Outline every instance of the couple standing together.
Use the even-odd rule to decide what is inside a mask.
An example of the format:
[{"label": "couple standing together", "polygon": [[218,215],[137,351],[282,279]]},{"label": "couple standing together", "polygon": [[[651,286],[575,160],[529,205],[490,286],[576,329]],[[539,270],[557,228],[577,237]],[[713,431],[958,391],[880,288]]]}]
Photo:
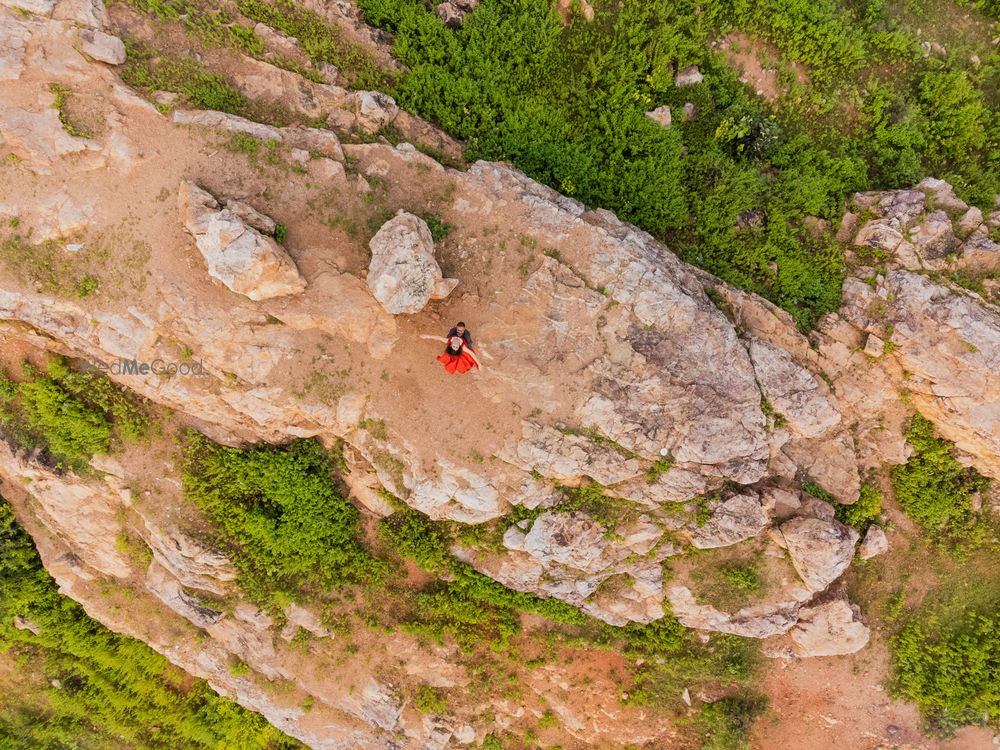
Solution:
[{"label": "couple standing together", "polygon": [[474,369],[480,369],[481,365],[473,350],[472,337],[464,322],[459,322],[450,329],[445,338],[428,336],[424,337],[446,343],[445,351],[437,357],[437,361],[441,362],[450,374],[462,374]]}]

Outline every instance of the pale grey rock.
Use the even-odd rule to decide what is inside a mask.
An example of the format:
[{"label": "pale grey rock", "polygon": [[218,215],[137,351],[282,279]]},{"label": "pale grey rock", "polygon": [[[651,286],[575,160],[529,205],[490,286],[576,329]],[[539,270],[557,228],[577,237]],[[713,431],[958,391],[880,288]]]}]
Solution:
[{"label": "pale grey rock", "polygon": [[757,378],[764,396],[778,414],[785,418],[790,429],[803,437],[817,437],[828,432],[840,423],[841,415],[817,378],[808,370],[794,362],[788,352],[758,338],[752,338],[748,348]]},{"label": "pale grey rock", "polygon": [[[841,317],[861,330],[882,330],[888,324],[893,326],[893,341],[897,346],[892,358],[911,375],[906,383],[912,402],[919,412],[934,422],[941,436],[955,443],[959,453],[974,457],[977,469],[991,476],[1000,478],[1000,386],[994,374],[1000,366],[1000,317],[976,297],[953,290],[924,275],[904,270],[889,270],[875,288],[861,282],[845,283]],[[872,309],[885,310],[878,318],[872,316]]]},{"label": "pale grey rock", "polygon": [[176,529],[165,530],[150,519],[144,518],[146,533],[145,538],[153,554],[154,560],[165,569],[185,587],[197,589],[220,595],[224,594],[226,590],[225,584],[236,579],[236,571],[227,557],[219,552],[208,548],[196,540]]},{"label": "pale grey rock", "polygon": [[15,615],[13,619],[13,626],[19,630],[30,632],[36,636],[41,635],[41,628],[28,618],[20,615]]},{"label": "pale grey rock", "polygon": [[957,252],[960,243],[954,232],[951,220],[947,213],[943,210],[934,210],[909,233],[909,241],[914,247],[919,257],[927,263],[944,260],[950,255]]},{"label": "pale grey rock", "polygon": [[221,208],[214,197],[191,182],[182,181],[179,188],[178,207],[181,221],[194,238],[198,249],[207,263],[209,275],[220,281],[229,289],[256,301],[303,292],[306,286],[293,261],[275,241],[249,226],[233,210]]},{"label": "pale grey rock", "polygon": [[163,567],[154,561],[147,570],[145,584],[147,589],[171,609],[198,627],[207,628],[217,624],[223,619],[224,614],[201,604],[196,598],[186,593],[179,581],[175,578]]},{"label": "pale grey rock", "polygon": [[232,198],[228,198],[223,201],[225,208],[229,210],[239,219],[249,226],[264,234],[273,235],[276,228],[276,222],[271,218],[261,213],[245,202]]},{"label": "pale grey rock", "polygon": [[334,634],[323,625],[319,617],[312,611],[295,603],[292,603],[285,607],[284,612],[287,622],[280,635],[285,641],[290,641],[300,628],[318,638],[328,638]]},{"label": "pale grey rock", "polygon": [[885,351],[885,341],[881,338],[873,333],[869,333],[866,338],[865,346],[863,350],[865,354],[873,358],[877,358],[883,355]]},{"label": "pale grey rock", "polygon": [[[54,162],[69,157],[79,157],[100,151],[100,145],[92,140],[69,135],[60,121],[58,111],[52,106],[50,101],[37,111],[30,111],[14,106],[0,107],[0,135],[9,151],[17,156],[31,169],[41,175],[53,174]],[[96,161],[91,166],[98,167],[103,161]],[[46,95],[46,99],[52,99],[52,95]],[[99,158],[99,154],[90,154]]]},{"label": "pale grey rock", "polygon": [[435,12],[437,15],[447,27],[454,29],[460,28],[464,19],[464,12],[453,3],[446,0],[436,5]]},{"label": "pale grey rock", "polygon": [[[72,474],[60,475],[34,462],[16,455],[6,442],[0,440],[0,475],[25,487],[30,485],[31,493],[38,502],[36,515],[51,531],[67,541],[68,548],[82,563],[101,574],[118,579],[128,578],[132,571],[131,565],[119,549],[117,539],[120,529],[117,513],[123,505],[119,496],[103,486],[95,487],[81,481]],[[0,299],[0,312],[4,305]]]},{"label": "pale grey rock", "polygon": [[386,93],[375,91],[359,91],[354,93],[358,126],[367,133],[373,133],[393,122],[400,110],[394,99]]},{"label": "pale grey rock", "polygon": [[870,631],[861,616],[859,608],[846,600],[838,598],[822,604],[804,607],[799,612],[799,620],[789,633],[791,656],[803,658],[847,655],[861,650],[869,641]]},{"label": "pale grey rock", "polygon": [[712,515],[703,525],[694,527],[689,530],[693,546],[699,549],[706,549],[729,546],[754,537],[766,528],[770,520],[759,499],[753,495],[740,494],[727,499],[712,510]]},{"label": "pale grey rock", "polygon": [[119,38],[95,29],[81,29],[78,33],[81,51],[89,57],[95,60],[117,66],[123,64],[126,60],[126,52],[124,43]]},{"label": "pale grey rock", "polygon": [[255,629],[261,631],[267,631],[273,624],[273,618],[264,611],[253,605],[242,602],[234,608],[233,615],[236,619],[246,624],[250,625]]},{"label": "pale grey rock", "polygon": [[267,49],[293,59],[301,52],[299,41],[296,38],[288,36],[273,28],[259,21],[253,28],[253,32],[262,39]]},{"label": "pale grey rock", "polygon": [[0,0],[0,4],[9,8],[26,12],[31,14],[47,16],[51,15],[57,3],[57,0]]},{"label": "pale grey rock", "polygon": [[292,147],[319,153],[338,162],[344,162],[344,153],[338,136],[332,131],[324,129],[305,127],[289,127],[281,129],[282,141]]},{"label": "pale grey rock", "polygon": [[681,584],[668,587],[667,596],[671,612],[684,626],[700,630],[725,633],[749,638],[762,639],[786,633],[797,623],[800,604],[794,601],[762,604],[744,608],[733,613],[727,613],[709,605],[698,604],[691,590]]},{"label": "pale grey rock", "polygon": [[249,120],[239,116],[212,110],[175,110],[172,115],[173,122],[177,124],[211,128],[232,132],[242,133],[266,142],[269,141],[282,142],[282,134],[279,129]]},{"label": "pale grey rock", "polygon": [[99,30],[106,28],[110,23],[109,13],[102,0],[59,0],[52,14],[52,19],[69,21],[79,26]]},{"label": "pale grey rock", "polygon": [[32,35],[28,24],[18,20],[8,13],[0,11],[0,81],[19,79],[24,70],[25,45]]},{"label": "pale grey rock", "polygon": [[801,517],[788,520],[779,527],[793,565],[807,587],[814,591],[823,591],[846,570],[854,556],[854,546],[858,539],[858,532],[836,521],[828,521],[816,518]]},{"label": "pale grey rock", "polygon": [[705,79],[697,65],[691,65],[679,70],[675,77],[675,86],[681,87],[699,84]]},{"label": "pale grey rock", "polygon": [[536,471],[549,478],[563,481],[589,478],[603,485],[613,485],[639,475],[642,470],[641,464],[634,458],[624,456],[611,445],[593,440],[584,434],[566,432],[528,421],[521,421],[521,436],[511,435],[500,454],[500,458],[529,472]]},{"label": "pale grey rock", "polygon": [[390,314],[412,314],[421,311],[430,299],[442,299],[448,296],[458,283],[458,279],[445,279],[434,255],[434,245],[429,228],[424,220],[401,209],[396,215],[382,226],[369,242],[372,255],[366,281],[374,296]]},{"label": "pale grey rock", "polygon": [[858,549],[858,557],[863,560],[867,560],[879,555],[886,553],[889,549],[889,544],[887,536],[880,526],[873,524],[868,529],[861,544]]},{"label": "pale grey rock", "polygon": [[37,201],[33,210],[34,216],[34,238],[41,241],[69,238],[82,232],[91,226],[95,212],[92,203],[78,200],[62,190],[53,192]]},{"label": "pale grey rock", "polygon": [[955,195],[953,187],[944,180],[929,177],[922,180],[916,187],[927,194],[930,206],[952,213],[963,213],[968,210],[969,206]]},{"label": "pale grey rock", "polygon": [[672,123],[671,108],[667,105],[663,105],[645,113],[646,117],[647,117],[659,125],[664,128],[670,128]]},{"label": "pale grey rock", "polygon": [[508,529],[504,536],[504,544],[508,549],[526,552],[544,566],[556,563],[587,573],[597,573],[607,567],[607,561],[604,556],[608,544],[605,538],[605,528],[584,513],[574,512],[569,513],[547,512],[538,517],[531,526],[527,533],[522,533],[515,525]]},{"label": "pale grey rock", "polygon": [[853,436],[849,430],[844,429],[840,432],[815,438],[792,439],[781,450],[806,474],[824,489],[831,493],[840,502],[847,504],[855,502],[859,496],[861,482],[858,467],[856,448]]}]

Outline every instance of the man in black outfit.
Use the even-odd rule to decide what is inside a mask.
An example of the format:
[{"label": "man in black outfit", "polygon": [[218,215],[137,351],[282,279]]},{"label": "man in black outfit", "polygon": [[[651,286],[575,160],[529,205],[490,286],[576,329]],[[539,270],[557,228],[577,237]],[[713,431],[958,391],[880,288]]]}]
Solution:
[{"label": "man in black outfit", "polygon": [[447,338],[458,337],[462,338],[466,347],[472,349],[473,345],[471,334],[466,327],[465,322],[459,321],[455,326],[450,329],[447,335]]}]

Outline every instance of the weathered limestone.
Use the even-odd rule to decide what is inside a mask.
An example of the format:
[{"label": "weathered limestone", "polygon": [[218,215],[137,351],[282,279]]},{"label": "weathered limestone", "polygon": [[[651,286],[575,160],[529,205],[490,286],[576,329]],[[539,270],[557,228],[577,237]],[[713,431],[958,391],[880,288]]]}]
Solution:
[{"label": "weathered limestone", "polygon": [[845,571],[854,556],[854,546],[858,538],[856,531],[834,520],[829,521],[817,518],[800,517],[791,519],[780,526],[780,532],[793,564],[806,586],[815,591],[822,591]]},{"label": "weathered limestone", "polygon": [[368,286],[387,312],[394,314],[412,314],[418,312],[432,299],[444,299],[458,284],[458,279],[445,279],[434,256],[434,243],[425,220],[404,211],[399,211],[395,217],[384,224],[369,242],[372,253],[367,280]]},{"label": "weathered limestone", "polygon": [[244,222],[240,215],[249,216],[246,206],[235,211],[230,208],[221,208],[213,196],[193,183],[185,181],[180,184],[178,206],[181,220],[195,239],[196,245],[208,264],[208,273],[233,291],[256,301],[302,292],[306,285],[292,260],[276,242]]},{"label": "weathered limestone", "polygon": [[881,527],[873,524],[868,529],[858,549],[858,557],[862,560],[867,560],[879,555],[886,553],[889,549],[889,544],[887,536]]},{"label": "weathered limestone", "polygon": [[755,536],[767,527],[770,520],[759,499],[752,495],[740,494],[726,500],[713,509],[711,516],[703,525],[694,527],[690,532],[693,546],[699,549],[706,549],[732,545]]}]

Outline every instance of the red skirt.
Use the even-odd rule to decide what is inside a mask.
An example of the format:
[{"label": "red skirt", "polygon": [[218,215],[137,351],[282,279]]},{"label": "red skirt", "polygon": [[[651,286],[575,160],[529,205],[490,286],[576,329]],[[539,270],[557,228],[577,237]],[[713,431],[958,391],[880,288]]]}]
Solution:
[{"label": "red skirt", "polygon": [[447,372],[451,374],[462,374],[474,369],[478,369],[478,366],[473,358],[464,349],[460,355],[453,355],[446,352],[438,356],[436,360],[443,364]]}]

